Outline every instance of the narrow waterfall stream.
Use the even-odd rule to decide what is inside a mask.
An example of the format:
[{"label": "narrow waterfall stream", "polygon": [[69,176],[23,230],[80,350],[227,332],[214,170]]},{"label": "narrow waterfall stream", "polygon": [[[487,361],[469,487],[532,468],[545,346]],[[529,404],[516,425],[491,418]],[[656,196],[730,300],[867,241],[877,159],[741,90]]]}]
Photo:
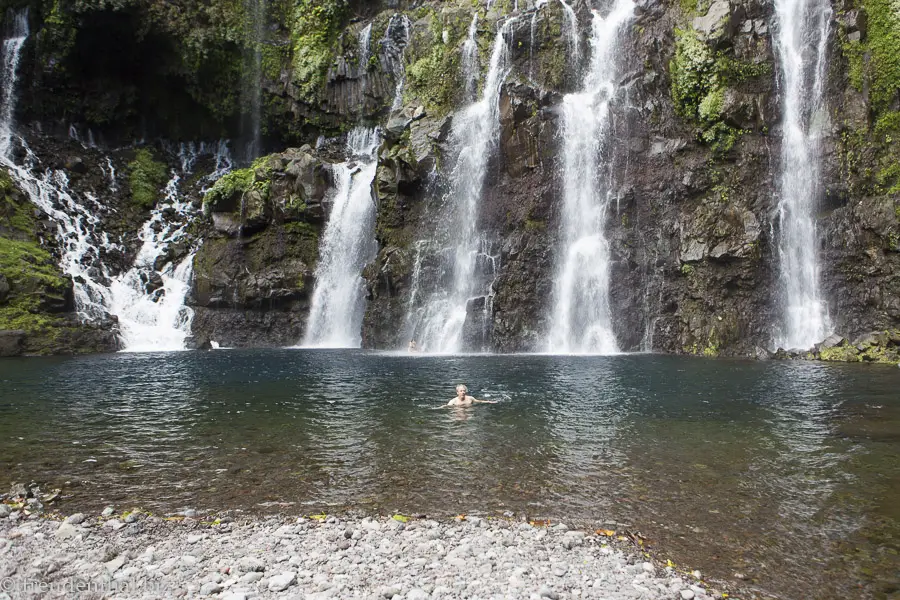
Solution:
[{"label": "narrow waterfall stream", "polygon": [[508,35],[516,18],[504,22],[497,32],[492,50],[490,63],[481,98],[454,116],[450,141],[457,150],[455,162],[450,177],[450,191],[444,199],[439,228],[435,235],[435,242],[442,245],[441,253],[446,275],[439,284],[440,288],[430,293],[421,309],[411,307],[406,321],[416,321],[413,333],[420,348],[428,352],[449,353],[461,351],[463,345],[463,332],[470,309],[478,309],[476,299],[484,299],[480,307],[482,313],[489,308],[490,282],[485,290],[478,284],[485,278],[475,270],[480,266],[492,276],[496,260],[490,250],[491,244],[476,229],[488,161],[497,143],[499,132],[499,92],[508,72]]},{"label": "narrow waterfall stream", "polygon": [[13,14],[11,36],[4,40],[2,51],[2,95],[0,109],[0,154],[5,160],[9,156],[16,99],[15,95],[18,72],[18,66],[21,56],[21,49],[29,34],[28,27],[28,11],[25,9]]},{"label": "narrow waterfall stream", "polygon": [[373,129],[357,128],[348,135],[347,146],[349,161],[333,165],[336,184],[333,197],[333,204],[320,246],[320,258],[315,272],[316,282],[307,329],[302,345],[309,347],[359,347],[361,342],[361,327],[365,309],[365,282],[361,275],[365,265],[374,258],[377,248],[374,237],[375,205],[372,189],[377,167],[377,151],[380,144],[380,131]]},{"label": "narrow waterfall stream", "polygon": [[244,0],[244,9],[250,18],[249,22],[250,28],[246,33],[250,47],[244,60],[242,80],[241,101],[244,113],[242,121],[242,137],[243,147],[238,157],[248,164],[260,155],[262,150],[261,131],[262,99],[262,48],[265,41],[265,30],[267,15],[266,0]]},{"label": "narrow waterfall stream", "polygon": [[823,91],[827,74],[827,45],[832,11],[828,0],[775,0],[777,20],[776,45],[782,87],[783,127],[779,182],[778,227],[778,246],[782,300],[782,323],[775,340],[777,347],[807,349],[832,333],[826,303],[821,294],[815,214],[817,203],[822,193],[819,139],[824,132],[828,118]]},{"label": "narrow waterfall stream", "polygon": [[561,248],[548,339],[548,351],[556,353],[616,353],[618,349],[612,325],[612,313],[609,303],[610,249],[605,234],[606,215],[613,190],[611,167],[610,104],[615,98],[619,35],[633,15],[634,3],[630,0],[617,0],[609,15],[605,18],[595,11],[593,15],[591,41],[591,61],[584,78],[581,92],[565,95],[562,106],[563,168],[564,198]]},{"label": "narrow waterfall stream", "polygon": [[410,20],[406,15],[399,13],[391,17],[386,28],[384,36],[381,42],[382,56],[386,63],[387,69],[392,73],[395,83],[395,90],[394,97],[391,107],[391,111],[397,111],[402,107],[403,93],[406,82],[406,69],[404,59],[404,53],[410,39]]}]

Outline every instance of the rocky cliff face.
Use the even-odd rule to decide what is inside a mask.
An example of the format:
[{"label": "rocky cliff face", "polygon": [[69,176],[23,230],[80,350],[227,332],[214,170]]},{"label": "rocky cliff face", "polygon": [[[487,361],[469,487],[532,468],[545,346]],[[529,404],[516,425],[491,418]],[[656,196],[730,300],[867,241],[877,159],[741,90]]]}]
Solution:
[{"label": "rocky cliff face", "polygon": [[[241,137],[241,82],[251,75],[247,54],[259,53],[264,146],[279,151],[222,180],[208,194],[193,233],[200,240],[189,303],[194,309],[194,345],[291,345],[302,339],[313,286],[319,236],[330,211],[331,163],[343,160],[341,146],[327,141],[361,123],[383,125],[375,182],[377,258],[364,271],[369,296],[362,343],[373,348],[401,348],[415,334],[408,316],[422,281],[442,278],[440,261],[423,250],[444,197],[455,150],[449,132],[468,96],[464,47],[476,12],[474,47],[484,77],[498,21],[514,16],[509,31],[510,68],[499,96],[499,135],[489,160],[477,226],[493,257],[476,275],[491,285],[468,303],[464,346],[505,352],[543,349],[557,268],[561,226],[560,105],[563,95],[578,88],[585,60],[592,9],[609,10],[603,2],[573,1],[579,58],[575,58],[570,16],[561,2],[497,2],[357,2],[329,0],[268,3],[264,39],[248,38],[250,10],[242,5],[163,4],[148,0],[97,5],[35,3],[29,16],[35,27],[24,68],[28,98],[19,118],[90,128],[111,141],[146,134],[167,137]],[[619,93],[611,119],[614,151],[607,158],[613,184],[606,223],[612,255],[610,300],[620,349],[713,355],[757,355],[771,344],[779,318],[776,193],[782,131],[772,4],[754,0],[675,3],[639,0],[621,47]],[[849,338],[900,324],[900,176],[895,159],[900,138],[900,21],[888,0],[837,0],[830,28],[827,114],[822,114],[824,195],[817,215],[823,291],[836,332]],[[95,62],[81,59],[103,53],[117,39],[125,45],[120,56]]]}]

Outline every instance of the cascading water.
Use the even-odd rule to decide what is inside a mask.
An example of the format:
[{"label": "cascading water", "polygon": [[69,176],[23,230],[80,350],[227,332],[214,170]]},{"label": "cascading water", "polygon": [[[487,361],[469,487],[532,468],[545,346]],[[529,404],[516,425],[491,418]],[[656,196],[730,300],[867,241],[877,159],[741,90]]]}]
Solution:
[{"label": "cascading water", "polygon": [[[84,322],[101,322],[113,315],[119,318],[121,340],[126,350],[182,350],[189,330],[191,314],[184,306],[194,253],[189,251],[177,265],[170,260],[159,266],[160,258],[170,246],[180,241],[193,211],[190,202],[181,195],[178,184],[182,175],[190,172],[198,155],[212,153],[207,147],[182,146],[180,154],[182,167],[181,174],[174,174],[166,189],[166,198],[157,204],[139,235],[143,243],[132,268],[120,276],[112,276],[101,257],[105,253],[124,251],[101,228],[101,216],[111,212],[92,192],[85,192],[83,200],[71,189],[65,171],[44,168],[23,137],[14,137],[24,156],[21,165],[15,162],[12,151],[16,77],[20,51],[27,35],[27,16],[23,13],[16,16],[14,35],[3,43],[3,106],[0,115],[0,161],[33,203],[48,215],[57,226],[57,235],[62,244],[61,270],[72,278],[76,310]],[[215,149],[216,169],[206,180],[218,178],[232,166],[226,145],[221,142]],[[109,177],[109,190],[114,193],[118,188],[115,168],[110,157],[97,165]]]},{"label": "cascading water", "polygon": [[[358,38],[358,51],[359,57],[357,71],[362,91],[365,92],[368,88],[368,78],[369,64],[371,57],[371,37],[373,28],[371,22],[360,31]],[[365,103],[361,102],[359,109],[362,110]]]},{"label": "cascading water", "polygon": [[827,44],[832,11],[828,0],[776,0],[777,29],[776,42],[782,84],[783,128],[778,213],[780,276],[783,299],[783,323],[775,341],[779,347],[807,349],[827,336],[832,331],[826,305],[821,295],[819,284],[818,244],[814,213],[821,191],[819,141],[827,117],[823,91],[826,75]]},{"label": "cascading water", "polygon": [[18,75],[18,65],[21,55],[21,50],[29,33],[28,28],[28,13],[27,8],[13,15],[11,36],[3,41],[2,58],[2,107],[0,107],[0,155],[6,157],[10,154],[13,122],[16,100],[16,83]]},{"label": "cascading water", "polygon": [[488,244],[476,230],[479,209],[488,162],[499,136],[499,95],[501,86],[508,72],[508,34],[516,19],[509,19],[500,28],[494,41],[489,69],[480,100],[461,111],[454,118],[450,142],[456,150],[456,161],[450,176],[450,192],[444,200],[444,216],[439,220],[443,228],[435,235],[437,244],[448,244],[442,251],[449,277],[442,283],[442,288],[428,295],[425,305],[407,316],[407,322],[416,320],[415,334],[422,349],[429,352],[452,353],[461,349],[468,310],[477,290],[482,291],[486,301],[490,294],[490,281],[487,290],[480,290],[478,285],[483,278],[476,276],[476,268],[480,266],[485,270],[495,263]]},{"label": "cascading water", "polygon": [[214,171],[204,178],[204,182],[213,182],[231,169],[232,163],[227,144],[222,142],[210,149],[206,145],[182,144],[179,150],[180,171],[174,170],[165,190],[164,198],[152,210],[150,219],[143,226],[139,236],[143,243],[130,270],[112,279],[108,297],[108,311],[118,317],[124,351],[136,352],[184,350],[194,312],[183,304],[190,287],[196,249],[182,248],[183,256],[168,253],[183,242],[185,231],[196,212],[190,200],[181,193],[179,185],[183,177],[190,174],[198,157],[207,154],[214,154],[216,161]]},{"label": "cascading water", "polygon": [[242,105],[245,112],[242,122],[242,135],[244,146],[242,159],[248,163],[260,155],[262,149],[261,134],[262,75],[262,47],[265,41],[265,27],[267,15],[266,0],[244,0],[245,10],[250,18],[251,30],[248,34],[250,48],[244,61],[245,71],[243,75],[243,84],[241,92]]},{"label": "cascading water", "polygon": [[474,102],[477,98],[477,91],[479,75],[479,58],[477,40],[478,13],[475,12],[469,27],[467,37],[462,48],[462,68],[463,80],[466,91],[466,102]]},{"label": "cascading water", "polygon": [[564,32],[567,38],[567,42],[570,46],[569,50],[571,63],[576,69],[580,61],[580,50],[577,15],[572,7],[564,0],[560,0],[564,10],[565,20]]},{"label": "cascading water", "polygon": [[402,107],[402,100],[406,79],[406,71],[404,59],[404,53],[410,39],[410,20],[406,15],[398,14],[392,16],[385,31],[384,37],[381,42],[382,56],[386,69],[393,74],[395,83],[395,95],[391,110],[396,111]]},{"label": "cascading water", "polygon": [[359,347],[361,343],[361,329],[365,308],[365,282],[361,275],[364,268],[375,256],[378,247],[374,238],[375,204],[372,189],[377,167],[377,151],[380,144],[380,134],[377,130],[357,128],[348,135],[347,145],[350,161],[333,166],[336,182],[332,207],[322,240],[311,309],[303,345],[309,347]]},{"label": "cascading water", "polygon": [[593,15],[591,41],[591,60],[580,92],[566,95],[562,105],[563,164],[564,199],[560,261],[556,278],[550,330],[548,334],[548,351],[556,353],[616,353],[618,349],[613,329],[609,297],[610,250],[604,232],[608,204],[612,196],[610,103],[614,100],[616,92],[615,80],[617,68],[618,39],[624,25],[632,19],[634,7],[633,0],[617,0],[609,15],[605,18],[595,11]]}]

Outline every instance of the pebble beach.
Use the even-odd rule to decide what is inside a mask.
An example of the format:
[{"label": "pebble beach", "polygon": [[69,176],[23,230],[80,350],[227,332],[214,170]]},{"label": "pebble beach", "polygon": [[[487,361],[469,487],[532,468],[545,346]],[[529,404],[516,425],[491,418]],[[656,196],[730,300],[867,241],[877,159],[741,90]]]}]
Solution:
[{"label": "pebble beach", "polygon": [[701,600],[728,596],[707,587],[699,580],[700,572],[680,572],[595,532],[578,530],[563,524],[534,524],[513,519],[468,516],[442,520],[398,516],[233,517],[214,518],[192,514],[163,518],[138,512],[118,513],[110,506],[100,514],[40,517],[11,512],[6,505],[0,524],[0,600],[50,598],[220,598],[225,600],[358,598],[422,600],[428,598],[564,598]]}]

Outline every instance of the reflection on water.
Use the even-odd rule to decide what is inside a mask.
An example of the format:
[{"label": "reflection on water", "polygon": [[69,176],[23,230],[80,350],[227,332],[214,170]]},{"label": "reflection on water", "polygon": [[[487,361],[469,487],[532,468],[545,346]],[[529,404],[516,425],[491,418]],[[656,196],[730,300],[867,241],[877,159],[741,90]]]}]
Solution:
[{"label": "reflection on water", "polygon": [[[715,361],[657,356],[573,357],[545,356],[418,356],[301,350],[119,355],[71,359],[6,360],[0,363],[0,485],[28,479],[62,487],[69,496],[67,511],[108,502],[166,512],[186,507],[263,509],[292,506],[299,512],[346,507],[450,516],[459,512],[512,510],[571,521],[627,523],[657,541],[675,559],[727,578],[738,571],[759,588],[788,597],[891,597],[897,593],[900,568],[900,369],[782,362]],[[439,410],[462,381],[477,398],[500,400],[500,404]]]}]

